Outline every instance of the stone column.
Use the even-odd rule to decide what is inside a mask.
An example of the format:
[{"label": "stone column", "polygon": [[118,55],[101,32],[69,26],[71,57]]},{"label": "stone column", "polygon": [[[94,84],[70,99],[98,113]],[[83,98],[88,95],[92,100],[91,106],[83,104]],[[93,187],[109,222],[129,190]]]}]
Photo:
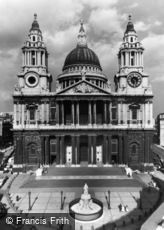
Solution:
[{"label": "stone column", "polygon": [[56,160],[57,164],[60,164],[60,145],[59,140],[60,142],[59,137],[58,135],[56,138],[56,149],[57,153]]},{"label": "stone column", "polygon": [[91,136],[88,136],[88,146],[89,144],[88,148],[89,152],[88,150],[88,164],[91,164],[92,163],[91,158],[92,158],[91,153],[92,155],[91,150],[92,145]]},{"label": "stone column", "polygon": [[106,124],[109,124],[109,102],[107,100],[106,105]]},{"label": "stone column", "polygon": [[76,111],[77,121],[77,125],[79,125],[79,102],[77,102],[76,107]]},{"label": "stone column", "polygon": [[56,102],[56,124],[59,125],[59,102]]},{"label": "stone column", "polygon": [[97,122],[96,113],[96,101],[94,101],[93,108],[93,112],[94,120],[94,124],[98,123]]},{"label": "stone column", "polygon": [[108,147],[107,160],[108,163],[111,164],[111,135],[108,135]]},{"label": "stone column", "polygon": [[46,108],[47,112],[46,110],[47,114],[47,124],[49,124],[49,115],[50,117],[49,112],[49,104],[47,100],[46,104]]},{"label": "stone column", "polygon": [[108,111],[108,121],[110,125],[111,122],[111,102],[109,102]]},{"label": "stone column", "polygon": [[71,105],[72,109],[72,125],[76,124],[75,123],[75,114],[74,107],[74,103],[73,101]]},{"label": "stone column", "polygon": [[45,141],[45,163],[48,164],[50,163],[50,147],[49,136],[46,136]]},{"label": "stone column", "polygon": [[64,160],[65,156],[64,155],[64,136],[61,136],[60,141],[60,164],[64,164],[65,163]]},{"label": "stone column", "polygon": [[107,124],[107,103],[108,102],[104,101],[104,122],[102,123]]},{"label": "stone column", "polygon": [[102,158],[103,164],[106,164],[107,160],[107,144],[106,137],[104,134],[103,139],[103,154]]},{"label": "stone column", "polygon": [[89,117],[88,121],[89,119],[89,124],[92,124],[92,113],[91,106],[91,102],[90,100],[88,104],[89,106],[89,110],[88,110],[89,112],[88,117]]},{"label": "stone column", "polygon": [[41,164],[45,164],[45,140],[44,136],[41,136]]},{"label": "stone column", "polygon": [[62,125],[64,125],[64,102],[62,100],[62,105],[61,103],[62,109]]},{"label": "stone column", "polygon": [[96,136],[93,136],[93,143],[92,141],[93,145],[93,164],[96,164]]},{"label": "stone column", "polygon": [[45,51],[43,54],[43,63],[42,63],[45,67]]},{"label": "stone column", "polygon": [[80,160],[79,157],[80,159],[79,149],[80,151],[79,146],[79,138],[81,137],[77,136],[76,137],[76,154],[77,154],[76,158],[77,156],[76,160],[76,164],[80,164]]},{"label": "stone column", "polygon": [[123,150],[122,141],[122,135],[120,135],[119,138],[119,160],[118,160],[120,165],[121,164],[123,163],[122,160],[122,148]]},{"label": "stone column", "polygon": [[75,158],[75,136],[72,135],[72,164],[75,164],[76,163]]}]

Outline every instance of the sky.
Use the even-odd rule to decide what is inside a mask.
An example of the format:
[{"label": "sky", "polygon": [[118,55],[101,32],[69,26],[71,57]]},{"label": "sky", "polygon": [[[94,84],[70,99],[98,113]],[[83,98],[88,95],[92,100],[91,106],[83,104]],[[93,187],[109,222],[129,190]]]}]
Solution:
[{"label": "sky", "polygon": [[144,55],[144,71],[150,75],[150,82],[152,85],[154,96],[154,119],[159,113],[164,112],[164,105],[163,101],[164,95],[164,19],[163,15],[164,5],[164,0],[72,0],[0,0],[0,112],[6,112],[13,111],[12,96],[14,90],[14,86],[17,82],[17,74],[21,71],[22,57],[21,48],[27,37],[30,28],[34,18],[34,13],[38,14],[38,20],[43,37],[49,53],[49,70],[55,82],[57,75],[61,73],[65,58],[70,51],[76,46],[80,20],[83,19],[85,28],[87,35],[88,47],[92,49],[98,55],[103,71],[111,81],[112,85],[114,83],[113,78],[118,70],[118,66],[117,53],[122,41],[123,36],[127,23],[129,14],[131,14],[133,23],[139,39],[145,48]]}]

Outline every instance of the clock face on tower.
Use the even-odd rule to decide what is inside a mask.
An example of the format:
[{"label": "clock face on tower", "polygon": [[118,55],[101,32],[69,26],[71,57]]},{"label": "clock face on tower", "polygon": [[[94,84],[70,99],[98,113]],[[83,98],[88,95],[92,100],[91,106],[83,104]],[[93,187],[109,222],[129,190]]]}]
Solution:
[{"label": "clock face on tower", "polygon": [[127,81],[130,86],[134,88],[138,87],[141,83],[142,81],[142,76],[137,72],[133,72],[129,73],[129,74],[127,78]]},{"label": "clock face on tower", "polygon": [[30,87],[34,87],[38,84],[39,80],[38,74],[37,74],[33,72],[29,73],[25,76],[25,81],[27,86]]}]

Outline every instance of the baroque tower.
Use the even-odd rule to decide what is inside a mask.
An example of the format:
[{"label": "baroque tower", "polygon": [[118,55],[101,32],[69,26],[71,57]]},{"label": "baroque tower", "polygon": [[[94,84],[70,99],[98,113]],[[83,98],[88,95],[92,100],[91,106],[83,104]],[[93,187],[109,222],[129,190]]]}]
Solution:
[{"label": "baroque tower", "polygon": [[23,47],[22,48],[22,71],[18,76],[18,86],[23,94],[33,94],[45,92],[50,91],[51,85],[51,76],[48,72],[48,53],[45,45],[43,40],[42,33],[39,27],[36,14],[34,14],[34,20],[30,29],[27,40],[25,42]]},{"label": "baroque tower", "polygon": [[138,37],[131,19],[131,15],[130,14],[128,23],[123,37],[123,41],[120,48],[118,55],[119,70],[117,75],[115,77],[115,82],[116,92],[120,93],[121,94],[152,94],[151,87],[148,80],[149,76],[144,72],[143,55],[144,49],[141,43],[139,42]]}]

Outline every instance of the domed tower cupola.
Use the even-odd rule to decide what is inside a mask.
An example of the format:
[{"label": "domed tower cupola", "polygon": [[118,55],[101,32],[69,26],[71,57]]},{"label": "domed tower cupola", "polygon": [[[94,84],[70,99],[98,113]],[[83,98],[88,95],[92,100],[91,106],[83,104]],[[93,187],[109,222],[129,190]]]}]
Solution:
[{"label": "domed tower cupola", "polygon": [[84,75],[83,73],[85,72],[85,80],[89,81],[94,84],[98,86],[102,85],[105,89],[105,84],[107,81],[107,77],[102,73],[102,69],[98,57],[92,49],[88,48],[87,40],[87,36],[84,28],[83,21],[80,21],[80,27],[79,32],[77,38],[77,43],[76,48],[75,48],[67,55],[63,66],[63,70],[62,74],[59,75],[57,79],[57,85],[59,89],[63,89],[81,80]]},{"label": "domed tower cupola", "polygon": [[39,29],[39,24],[37,20],[37,15],[35,12],[34,16],[34,20],[31,27],[30,32],[32,31],[36,31],[36,30],[40,32],[41,32],[40,27]]},{"label": "domed tower cupola", "polygon": [[129,15],[129,19],[126,29],[125,34],[129,33],[130,32],[135,32],[136,34],[135,28],[134,30],[134,26],[131,19],[131,15]]}]

